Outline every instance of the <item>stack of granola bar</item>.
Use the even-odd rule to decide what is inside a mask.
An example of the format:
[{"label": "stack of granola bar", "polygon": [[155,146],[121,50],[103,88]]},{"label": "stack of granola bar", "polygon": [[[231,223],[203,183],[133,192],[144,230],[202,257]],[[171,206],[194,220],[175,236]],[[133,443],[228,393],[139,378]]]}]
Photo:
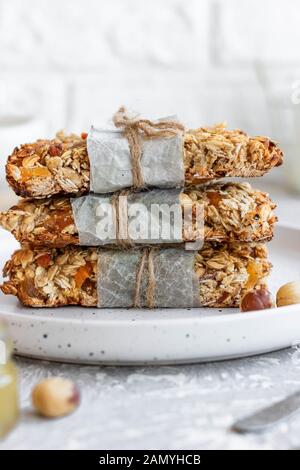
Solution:
[{"label": "stack of granola bar", "polygon": [[[250,137],[240,130],[230,131],[223,125],[162,135],[168,125],[160,124],[158,138],[147,132],[148,120],[131,120],[129,128],[105,131],[92,128],[89,134],[66,136],[59,132],[54,140],[42,140],[16,148],[8,159],[6,170],[8,183],[21,198],[17,205],[0,214],[0,225],[11,232],[21,244],[21,249],[14,253],[3,269],[7,279],[1,288],[4,293],[17,296],[24,305],[38,307],[57,307],[65,305],[74,305],[106,307],[237,307],[245,290],[264,288],[271,268],[265,243],[272,238],[276,218],[274,214],[275,205],[266,194],[251,187],[249,183],[214,182],[223,177],[247,177],[261,176],[282,162],[283,155],[277,145],[265,137]],[[176,237],[158,235],[152,239],[148,232],[135,239],[129,229],[130,213],[141,202],[147,207],[140,221],[143,230],[152,206],[176,203],[184,223],[173,222]],[[104,239],[99,234],[99,224],[103,219],[103,210],[108,204],[112,211],[113,223],[106,223],[105,227],[114,228],[113,235]],[[136,188],[130,169],[131,164],[138,168],[143,181],[143,188]],[[195,216],[200,208],[203,225],[195,227]],[[131,161],[136,145],[140,146],[139,160]],[[201,238],[204,243],[200,246],[191,246]],[[155,219],[161,230],[161,216]],[[142,134],[133,134],[143,126]],[[125,220],[125,237],[119,236],[124,229]]]}]

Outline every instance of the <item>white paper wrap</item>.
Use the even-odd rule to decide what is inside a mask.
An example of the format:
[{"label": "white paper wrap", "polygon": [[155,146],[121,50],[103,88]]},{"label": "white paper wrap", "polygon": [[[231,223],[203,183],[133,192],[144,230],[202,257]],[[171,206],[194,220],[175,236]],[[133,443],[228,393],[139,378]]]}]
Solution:
[{"label": "white paper wrap", "polygon": [[[116,191],[122,189],[132,187],[133,183],[131,156],[128,142],[121,130],[111,129],[99,129],[92,127],[87,139],[87,147],[90,164],[90,171],[91,177],[90,188],[92,192],[102,194]],[[183,187],[184,181],[183,142],[183,136],[179,134],[173,137],[144,140],[142,145],[141,168],[146,187],[171,188]]]},{"label": "white paper wrap", "polygon": [[[166,248],[162,249],[156,249],[153,256],[154,270],[156,285],[154,292],[154,306],[164,308],[186,308],[199,306],[199,293],[200,285],[194,270],[195,252],[190,252],[174,248]],[[134,303],[134,299],[136,287],[136,277],[143,254],[143,250],[120,251],[103,249],[99,250],[98,263],[98,277],[97,281],[98,303],[98,308],[127,307],[132,307]],[[146,294],[149,277],[146,265],[143,275],[140,292],[140,299],[141,307],[147,307]]]},{"label": "white paper wrap", "polygon": [[[120,212],[119,220],[123,217],[122,225],[127,226],[129,238],[134,245],[144,244],[143,245],[182,243],[183,241],[183,219],[182,208],[180,202],[180,196],[181,190],[177,189],[163,190],[155,190],[128,194],[128,196],[120,196],[125,199],[121,202],[126,205],[125,210]],[[115,214],[112,208],[111,202],[113,196],[104,196],[93,194],[77,198],[71,198],[71,204],[73,213],[74,221],[78,231],[80,245],[91,246],[101,246],[117,244],[116,233]]]}]

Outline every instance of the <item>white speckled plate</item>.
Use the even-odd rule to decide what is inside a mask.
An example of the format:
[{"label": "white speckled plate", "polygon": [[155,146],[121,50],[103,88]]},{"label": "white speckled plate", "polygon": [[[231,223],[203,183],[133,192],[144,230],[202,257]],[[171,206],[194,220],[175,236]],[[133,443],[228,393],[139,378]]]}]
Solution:
[{"label": "white speckled plate", "polygon": [[[129,364],[178,363],[199,362],[247,356],[276,350],[300,343],[300,305],[249,313],[240,313],[234,309],[158,309],[154,311],[144,310],[106,309],[70,307],[59,309],[37,309],[25,308],[14,298],[0,293],[0,316],[8,321],[14,341],[17,354],[42,359],[78,363]],[[277,227],[275,239],[270,244],[270,256],[274,267],[269,286],[273,292],[283,283],[300,278],[300,230],[290,227]],[[0,263],[3,264],[17,244],[1,231]]]}]

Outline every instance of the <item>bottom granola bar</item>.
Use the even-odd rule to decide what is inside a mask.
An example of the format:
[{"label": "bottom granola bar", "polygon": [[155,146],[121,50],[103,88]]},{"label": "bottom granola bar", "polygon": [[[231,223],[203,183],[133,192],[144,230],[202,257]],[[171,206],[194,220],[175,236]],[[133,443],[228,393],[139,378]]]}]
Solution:
[{"label": "bottom granola bar", "polygon": [[[105,262],[102,261],[100,249],[92,248],[68,247],[63,249],[35,249],[24,248],[15,252],[4,268],[4,276],[10,278],[0,287],[4,293],[17,296],[24,305],[35,307],[56,307],[68,305],[97,306],[101,305],[97,283],[100,277],[105,275]],[[267,259],[267,251],[265,245],[259,244],[224,244],[206,243],[198,253],[194,253],[193,263],[192,267],[194,280],[198,286],[197,293],[197,303],[202,306],[211,307],[238,307],[241,296],[245,290],[265,286],[266,278],[270,272],[271,266]],[[119,253],[124,259],[133,255],[137,250],[122,251],[112,250],[111,253]],[[167,306],[178,307],[178,291],[173,297],[172,304]],[[135,306],[134,292],[127,292],[132,306]],[[123,286],[123,278],[115,280],[120,290]],[[155,292],[153,306],[158,307],[163,306],[155,303]],[[169,249],[162,249],[157,252],[162,252]],[[168,280],[168,271],[164,275]]]}]

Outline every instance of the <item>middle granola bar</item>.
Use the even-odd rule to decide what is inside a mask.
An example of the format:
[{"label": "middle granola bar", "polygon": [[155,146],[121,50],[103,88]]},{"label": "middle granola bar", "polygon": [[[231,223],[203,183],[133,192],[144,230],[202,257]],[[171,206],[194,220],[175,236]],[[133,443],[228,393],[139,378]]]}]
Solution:
[{"label": "middle granola bar", "polygon": [[[226,183],[224,184],[212,184],[200,189],[188,189],[182,192],[178,191],[180,207],[180,218],[183,217],[184,207],[191,206],[194,216],[200,206],[202,210],[204,240],[226,242],[233,241],[248,242],[269,241],[273,235],[274,225],[277,219],[273,211],[276,206],[266,193],[254,189],[247,183]],[[80,239],[79,228],[76,223],[71,200],[67,198],[59,199],[29,200],[21,200],[18,204],[7,211],[0,213],[0,225],[13,233],[17,240],[24,244],[28,244],[32,246],[61,247],[69,245],[85,245],[96,246],[101,244],[96,241],[89,243]],[[191,226],[182,224],[182,242],[194,241],[196,233]],[[161,203],[160,196],[164,194],[164,190],[156,190],[143,194],[154,195],[154,203]],[[95,226],[97,217],[89,217],[91,224]],[[75,198],[75,204],[80,203],[80,198]],[[153,245],[150,239],[145,242]],[[173,190],[166,192],[170,195]]]}]

